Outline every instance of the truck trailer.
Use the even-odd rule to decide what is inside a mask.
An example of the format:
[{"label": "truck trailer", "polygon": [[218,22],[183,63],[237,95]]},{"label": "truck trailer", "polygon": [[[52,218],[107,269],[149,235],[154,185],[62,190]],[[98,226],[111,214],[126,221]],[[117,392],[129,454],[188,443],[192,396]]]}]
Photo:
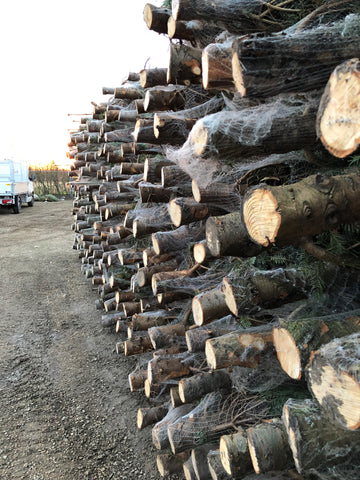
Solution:
[{"label": "truck trailer", "polygon": [[34,176],[29,179],[29,167],[27,163],[10,159],[0,160],[0,206],[9,207],[13,209],[14,213],[21,213],[21,206],[26,203],[31,208],[34,204],[34,193],[32,180],[34,180]]}]

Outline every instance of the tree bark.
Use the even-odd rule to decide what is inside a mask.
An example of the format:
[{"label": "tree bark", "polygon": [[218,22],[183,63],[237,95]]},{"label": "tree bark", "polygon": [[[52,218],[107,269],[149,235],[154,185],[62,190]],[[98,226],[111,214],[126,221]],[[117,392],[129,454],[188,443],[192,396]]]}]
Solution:
[{"label": "tree bark", "polygon": [[195,122],[194,120],[184,119],[173,119],[169,118],[165,120],[164,117],[160,118],[155,112],[154,119],[154,134],[156,138],[164,144],[175,145],[182,145],[187,139],[191,129]]},{"label": "tree bark", "polygon": [[311,392],[320,405],[324,414],[342,428],[353,430],[359,429],[360,425],[360,377],[359,370],[360,356],[359,352],[360,334],[356,333],[341,338],[337,338],[323,346],[319,350],[312,353],[310,362],[307,368],[307,380],[308,386]]},{"label": "tree bark", "polygon": [[339,158],[343,158],[357,151],[360,141],[360,123],[357,106],[360,100],[360,62],[358,58],[353,58],[337,66],[331,75],[321,99],[317,117],[317,134],[325,148],[333,155]]},{"label": "tree bark", "polygon": [[220,453],[219,449],[215,449],[217,450],[212,450],[208,452],[207,459],[209,467],[209,470],[212,480],[229,480],[232,478],[224,469],[221,462]]},{"label": "tree bark", "polygon": [[206,340],[224,335],[232,331],[237,330],[242,330],[242,328],[234,316],[228,314],[227,316],[211,322],[203,326],[187,330],[185,334],[188,350],[193,352],[198,351],[205,351],[205,346]]},{"label": "tree bark", "polygon": [[138,270],[137,274],[137,282],[139,287],[143,287],[147,285],[151,285],[151,280],[153,275],[160,272],[167,271],[174,271],[177,267],[177,263],[174,259],[173,261],[157,264],[159,265],[154,265],[150,267],[143,267]]},{"label": "tree bark", "polygon": [[132,326],[133,330],[147,330],[152,327],[157,326],[164,325],[168,324],[171,320],[173,320],[177,317],[176,313],[170,311],[164,310],[160,310],[156,311],[152,311],[144,313],[135,314],[132,319]]},{"label": "tree bark", "polygon": [[152,343],[150,340],[149,336],[140,336],[130,340],[126,340],[124,343],[124,352],[125,356],[129,356],[141,354],[145,352],[149,351],[153,349]]},{"label": "tree bark", "polygon": [[232,74],[231,52],[232,52],[231,48],[221,43],[212,43],[205,47],[202,52],[202,79],[203,87],[207,90],[215,89],[218,90],[225,90],[231,92],[236,91]]},{"label": "tree bark", "polygon": [[209,467],[207,460],[207,453],[217,447],[217,444],[213,443],[206,443],[206,444],[198,446],[191,451],[191,458],[195,473],[197,479],[199,480],[203,479],[203,480],[207,479],[210,480],[211,478]]},{"label": "tree bark", "polygon": [[351,173],[346,175],[330,176],[319,174],[310,176],[295,184],[277,187],[263,186],[254,189],[247,194],[244,200],[243,213],[245,225],[251,239],[258,244],[266,247],[273,244],[282,245],[301,243],[302,237],[309,237],[325,231],[336,229],[339,225],[358,221],[360,217],[360,177],[358,173]]},{"label": "tree bark", "polygon": [[138,429],[142,429],[147,426],[152,425],[160,421],[165,417],[168,412],[168,406],[164,405],[161,405],[153,407],[143,407],[138,409],[137,416],[137,425]]},{"label": "tree bark", "polygon": [[[161,183],[164,188],[175,186],[182,183],[191,186],[191,177],[182,169],[176,165],[164,165],[161,169]],[[160,114],[157,115],[161,118]]]},{"label": "tree bark", "polygon": [[152,441],[154,446],[159,450],[163,450],[169,446],[169,441],[168,434],[167,430],[169,425],[174,422],[178,419],[190,412],[194,405],[185,404],[175,408],[170,407],[167,414],[160,421],[155,424],[152,430]]},{"label": "tree bark", "polygon": [[208,204],[204,203],[199,203],[191,198],[187,197],[178,197],[171,200],[168,207],[172,223],[177,227],[194,222],[201,220],[205,220],[207,218],[211,215],[215,215],[219,213],[223,213],[225,211],[219,206],[212,206]]},{"label": "tree bark", "polygon": [[116,87],[114,93],[114,98],[119,99],[124,99],[131,100],[142,99],[144,94],[142,90],[138,88],[132,87]]},{"label": "tree bark", "polygon": [[154,349],[157,350],[157,349],[171,346],[172,344],[181,343],[185,344],[185,325],[181,323],[173,324],[149,328],[148,332],[151,343]]},{"label": "tree bark", "polygon": [[168,111],[171,110],[182,110],[185,104],[185,100],[184,91],[185,87],[180,85],[170,85],[168,86],[155,86],[147,90],[145,95],[144,104],[144,108],[146,112]]},{"label": "tree bark", "polygon": [[339,315],[339,318],[335,315],[328,317],[311,318],[300,320],[289,320],[281,319],[278,326],[274,328],[273,335],[275,347],[279,361],[283,370],[292,378],[298,380],[302,377],[311,355],[313,351],[318,349],[323,345],[338,337],[344,337],[360,330],[360,317],[351,316],[350,311],[345,318],[343,314]]},{"label": "tree bark", "polygon": [[177,379],[190,374],[192,368],[199,368],[204,359],[204,357],[199,353],[193,354],[189,352],[185,352],[173,355],[167,355],[160,357],[155,357],[148,362],[148,379],[151,384],[158,384],[173,379]]},{"label": "tree bark", "polygon": [[156,458],[156,462],[157,466],[159,472],[162,477],[166,477],[172,474],[181,473],[183,470],[183,466],[185,462],[189,459],[190,455],[190,451],[185,451],[178,454],[174,455],[170,453],[158,454]]},{"label": "tree bark", "polygon": [[185,479],[186,480],[197,480],[194,468],[191,457],[183,464],[183,471]]}]

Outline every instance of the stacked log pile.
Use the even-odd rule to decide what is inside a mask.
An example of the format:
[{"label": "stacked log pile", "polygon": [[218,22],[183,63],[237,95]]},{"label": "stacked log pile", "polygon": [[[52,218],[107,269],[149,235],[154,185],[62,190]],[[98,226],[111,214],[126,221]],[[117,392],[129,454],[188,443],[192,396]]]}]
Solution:
[{"label": "stacked log pile", "polygon": [[130,391],[146,395],[149,407],[138,409],[137,428],[151,430],[152,443],[160,451],[156,461],[161,477],[182,473],[186,479],[257,479],[355,478],[359,467],[360,427],[360,298],[359,285],[360,181],[358,149],[360,134],[359,57],[360,13],[357,3],[339,0],[271,2],[252,0],[200,1],[172,0],[172,9],[146,4],[143,17],[149,28],[172,39],[169,67],[131,73],[119,87],[102,89],[110,101],[93,105],[93,115],[83,119],[79,130],[71,134],[69,156],[74,159],[70,182],[76,193],[73,208],[74,248],[78,250],[82,271],[98,290],[102,324],[118,333],[117,354],[138,357],[138,367],[128,375]]}]

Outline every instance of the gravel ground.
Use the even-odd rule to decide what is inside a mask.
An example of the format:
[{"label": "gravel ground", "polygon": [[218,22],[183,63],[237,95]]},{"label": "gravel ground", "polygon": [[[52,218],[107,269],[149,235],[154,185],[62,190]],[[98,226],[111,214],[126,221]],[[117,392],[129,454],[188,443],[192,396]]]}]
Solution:
[{"label": "gravel ground", "polygon": [[136,359],[115,354],[116,334],[101,327],[101,313],[95,309],[96,291],[92,290],[91,283],[80,271],[80,263],[77,252],[72,249],[74,234],[70,227],[72,221],[70,200],[56,203],[36,203],[33,208],[24,207],[18,216],[7,210],[0,210],[1,269],[0,358],[0,480],[61,480],[160,479],[155,462],[157,452],[151,443],[151,426],[140,432],[135,425],[138,407],[147,405],[148,401],[143,394],[129,392],[127,376],[136,366]]}]

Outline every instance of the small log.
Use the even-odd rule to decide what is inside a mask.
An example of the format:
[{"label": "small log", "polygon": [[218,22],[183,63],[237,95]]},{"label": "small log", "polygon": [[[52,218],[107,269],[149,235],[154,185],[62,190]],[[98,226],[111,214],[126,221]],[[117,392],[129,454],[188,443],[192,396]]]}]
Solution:
[{"label": "small log", "polygon": [[208,366],[213,370],[227,367],[232,365],[236,365],[255,368],[259,364],[261,357],[267,349],[273,350],[272,325],[264,325],[259,327],[251,327],[239,332],[231,332],[225,335],[207,340],[205,350],[206,358]]},{"label": "small log", "polygon": [[177,267],[177,262],[174,260],[168,262],[162,263],[148,267],[143,267],[138,269],[137,276],[137,282],[139,287],[143,287],[147,285],[151,285],[152,276],[156,273],[167,271],[174,271]]},{"label": "small log", "polygon": [[146,89],[157,86],[162,85],[166,85],[167,69],[165,68],[153,68],[151,69],[144,69],[140,71],[140,84],[142,88]]},{"label": "small log", "polygon": [[192,310],[194,322],[197,325],[203,325],[210,322],[211,320],[218,319],[225,316],[230,312],[225,299],[225,296],[220,287],[215,288],[201,293],[195,296],[192,301]]},{"label": "small log", "polygon": [[223,208],[216,206],[212,206],[208,204],[204,203],[199,203],[194,200],[190,198],[184,197],[179,197],[170,201],[168,206],[169,210],[170,217],[173,224],[177,227],[194,222],[208,218],[209,216],[224,212]]},{"label": "small log", "polygon": [[196,242],[204,238],[205,228],[204,224],[200,222],[196,222],[188,225],[184,225],[170,232],[160,232],[152,234],[152,241],[154,250],[157,255],[161,254],[175,252],[183,249],[185,245]]},{"label": "small log", "polygon": [[203,240],[199,242],[194,244],[193,251],[193,256],[196,264],[202,264],[214,258],[209,249],[206,240]]},{"label": "small log", "polygon": [[171,383],[155,384],[151,384],[148,378],[147,378],[144,383],[144,391],[146,398],[155,398],[157,399],[162,395],[169,393],[171,387]]},{"label": "small log", "polygon": [[318,349],[323,345],[338,337],[343,337],[359,331],[360,329],[360,317],[355,317],[348,313],[347,318],[342,315],[334,315],[315,318],[287,320],[280,318],[279,325],[274,328],[273,333],[274,344],[277,352],[277,356],[283,370],[292,378],[297,380],[301,378],[311,356],[312,352]]},{"label": "small log", "polygon": [[220,439],[219,448],[221,461],[225,471],[234,478],[243,478],[248,473],[252,471],[252,466],[248,444],[246,435],[244,431],[240,431],[236,433],[227,435],[223,435]]},{"label": "small log", "polygon": [[139,115],[145,113],[144,104],[144,99],[142,98],[140,99],[134,100],[135,107],[138,114]]},{"label": "small log", "polygon": [[224,469],[221,462],[220,452],[219,449],[209,451],[207,455],[207,459],[209,468],[209,470],[212,480],[229,480],[232,478]]},{"label": "small log", "polygon": [[360,425],[360,378],[358,366],[360,361],[359,346],[360,340],[360,333],[354,333],[354,334],[340,338],[335,339],[323,346],[319,350],[312,353],[310,362],[307,368],[307,380],[308,386],[311,392],[320,405],[325,415],[341,427],[351,430],[359,429]]},{"label": "small log", "polygon": [[178,387],[179,386],[175,386],[170,388],[170,397],[171,403],[173,407],[177,407],[181,405],[182,405],[183,402],[181,400],[179,396]]},{"label": "small log", "polygon": [[140,89],[132,87],[116,87],[114,93],[114,98],[119,99],[123,99],[134,100],[143,98],[143,93]]},{"label": "small log", "polygon": [[140,336],[130,340],[126,340],[124,343],[124,352],[125,356],[129,356],[141,354],[145,352],[149,351],[153,349],[152,343],[150,340],[149,336],[143,336],[145,337]]},{"label": "small log", "polygon": [[137,416],[137,428],[141,430],[147,426],[152,425],[160,421],[164,418],[168,411],[168,406],[162,405],[152,407],[143,407],[138,409]]},{"label": "small log", "polygon": [[[172,162],[165,158],[153,158],[147,157],[144,162],[144,183],[157,183],[161,177],[162,173],[162,168],[166,166],[172,165]],[[165,186],[167,185],[162,185]]]},{"label": "small log", "polygon": [[249,192],[246,196],[243,206],[243,216],[245,225],[251,239],[256,243],[265,247],[273,244],[282,245],[300,243],[302,238],[312,236],[328,230],[335,230],[340,224],[353,223],[360,219],[360,177],[356,172],[345,175],[331,176],[319,174],[310,176],[292,185],[275,187],[261,186]]},{"label": "small log", "polygon": [[144,383],[147,378],[147,366],[145,363],[145,365],[140,367],[140,366],[136,367],[136,369],[128,375],[128,379],[131,392],[141,390],[144,388]]},{"label": "small log", "polygon": [[293,467],[294,463],[288,442],[285,427],[280,419],[272,419],[250,428],[246,430],[249,451],[254,470],[257,474],[275,471],[287,470]]},{"label": "small log", "polygon": [[172,320],[173,320],[177,317],[176,313],[171,312],[166,310],[157,310],[159,311],[154,311],[135,314],[132,319],[132,327],[134,331],[141,330],[147,330],[152,327],[157,326],[168,324]]},{"label": "small log", "polygon": [[155,137],[164,144],[175,145],[181,145],[185,142],[188,137],[190,131],[195,122],[194,120],[182,119],[166,119],[159,117],[155,112],[154,118],[154,122],[153,126],[154,132]]},{"label": "small log", "polygon": [[186,46],[185,45],[171,44],[170,49],[170,55],[167,76],[167,82],[173,84],[187,85],[188,86],[192,84],[197,84],[201,83],[201,58],[202,50]]},{"label": "small log", "polygon": [[224,370],[217,370],[210,372],[200,372],[188,378],[180,380],[178,387],[180,399],[184,403],[190,403],[201,398],[208,393],[222,389],[231,390],[232,382],[229,373]]},{"label": "small log", "polygon": [[167,33],[167,23],[169,18],[171,14],[171,10],[164,8],[155,6],[149,3],[146,3],[143,12],[143,17],[144,21],[149,29],[154,31],[158,33]]},{"label": "small log", "polygon": [[191,194],[191,187],[187,185],[180,185],[177,187],[173,187],[165,188],[161,185],[157,185],[144,182],[141,182],[139,185],[140,200],[144,203],[150,202],[159,203],[168,203],[172,197],[177,196],[186,196]]},{"label": "small log", "polygon": [[203,326],[195,328],[190,329],[186,331],[185,335],[187,346],[189,351],[205,351],[205,343],[207,339],[216,337],[224,335],[232,331],[237,330],[241,330],[242,328],[239,323],[234,316],[230,315],[227,316],[209,323]]},{"label": "small log", "polygon": [[135,123],[138,117],[138,113],[137,110],[129,110],[123,109],[118,112],[118,119],[119,121]]},{"label": "small log", "polygon": [[199,353],[184,352],[174,355],[166,355],[162,357],[155,357],[148,362],[148,379],[151,384],[158,384],[173,379],[177,379],[190,374],[192,368],[200,366],[204,359],[204,357]]},{"label": "small log", "polygon": [[190,412],[194,405],[185,404],[175,408],[170,407],[167,414],[163,418],[163,419],[156,423],[152,429],[152,442],[155,447],[159,450],[163,450],[169,446],[169,441],[168,434],[167,430],[169,425],[176,421],[178,419]]},{"label": "small log", "polygon": [[185,331],[185,324],[177,323],[173,324],[156,327],[151,327],[148,331],[149,337],[152,345],[155,350],[161,348],[170,346],[175,343],[179,343],[182,338],[185,345],[185,337],[184,339]]},{"label": "small log", "polygon": [[183,464],[183,472],[185,479],[186,480],[197,480],[194,468],[191,457]]},{"label": "small log", "polygon": [[133,133],[134,138],[135,142],[149,143],[156,144],[160,144],[163,142],[155,137],[154,133],[153,124],[153,120],[139,118],[136,122]]},{"label": "small log", "polygon": [[241,212],[236,211],[234,212],[219,216],[212,216],[206,220],[206,241],[210,252],[214,257],[227,256],[233,256],[250,257],[255,256],[262,251],[262,247],[249,240],[248,234],[243,221]]},{"label": "small log", "polygon": [[346,461],[359,466],[360,437],[357,431],[347,430],[337,426],[329,421],[327,417],[323,415],[316,403],[311,400],[298,400],[290,399],[284,404],[282,419],[286,428],[289,443],[297,471],[301,474],[314,468],[318,471]]},{"label": "small log", "polygon": [[218,446],[214,443],[207,443],[194,448],[191,452],[191,458],[195,473],[197,479],[200,480],[211,479],[207,457],[208,452],[212,450]]},{"label": "small log", "polygon": [[221,43],[212,43],[205,47],[202,52],[202,82],[203,86],[206,90],[211,89],[224,90],[232,92],[235,91],[235,87],[232,72],[231,48]]},{"label": "small log", "polygon": [[214,205],[217,205],[227,211],[230,211],[234,209],[235,206],[238,210],[240,203],[240,199],[239,195],[236,191],[234,185],[215,181],[210,184],[203,186],[200,182],[193,178],[192,183],[192,193],[195,200],[200,203],[210,203]]},{"label": "small log", "polygon": [[228,308],[235,316],[245,312],[254,305],[267,306],[274,306],[295,301],[305,297],[309,286],[302,272],[295,269],[279,269],[264,271],[259,270],[249,271],[245,279],[244,274],[239,275],[234,272],[223,279],[222,288]]},{"label": "small log", "polygon": [[184,108],[185,102],[184,91],[185,87],[178,85],[171,85],[167,86],[159,86],[153,87],[147,90],[145,94],[144,103],[144,108],[146,112],[153,112],[175,110],[179,110]]},{"label": "small log", "polygon": [[[180,183],[184,183],[191,184],[191,177],[182,169],[176,165],[164,165],[161,169],[161,183],[163,187],[167,187],[176,186]],[[161,118],[161,114],[158,114],[158,117]]]},{"label": "small log", "polygon": [[158,454],[156,458],[156,462],[157,466],[159,472],[162,477],[166,477],[169,475],[179,473],[183,471],[183,466],[185,462],[189,459],[190,455],[190,451],[184,451],[186,452],[181,452],[175,455],[170,453]]}]

